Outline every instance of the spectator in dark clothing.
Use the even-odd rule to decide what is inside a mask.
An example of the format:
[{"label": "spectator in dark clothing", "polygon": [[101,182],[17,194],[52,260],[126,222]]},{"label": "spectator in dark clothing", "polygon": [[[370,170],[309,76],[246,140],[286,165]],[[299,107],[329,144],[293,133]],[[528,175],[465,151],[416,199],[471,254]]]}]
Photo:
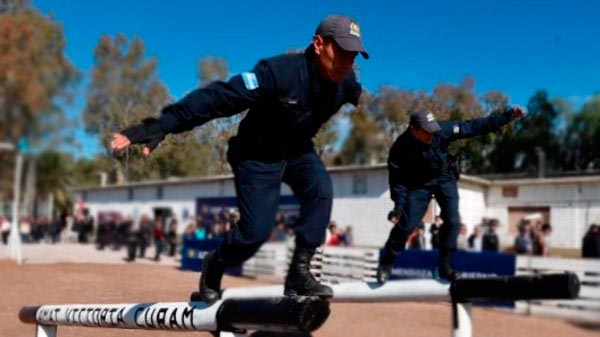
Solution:
[{"label": "spectator in dark clothing", "polygon": [[482,246],[483,251],[499,252],[499,239],[496,231],[498,224],[498,220],[493,219],[488,222],[488,230],[483,238],[483,248]]},{"label": "spectator in dark clothing", "polygon": [[141,220],[138,232],[138,236],[139,258],[145,258],[145,253],[151,237],[152,233],[152,227],[153,229],[152,223],[148,217],[144,215]]},{"label": "spectator in dark clothing", "polygon": [[89,241],[89,235],[93,232],[94,228],[94,218],[89,214],[89,210],[88,209],[84,209],[83,213],[83,217],[80,235],[79,234],[78,241],[81,243],[88,243]]},{"label": "spectator in dark clothing", "polygon": [[287,237],[287,230],[286,225],[284,221],[284,219],[278,219],[278,220],[275,227],[272,232],[271,241],[278,242],[282,242],[286,241]]},{"label": "spectator in dark clothing", "polygon": [[552,230],[551,224],[546,223],[542,225],[540,230],[535,232],[535,237],[533,241],[533,254],[539,256],[547,256],[551,253],[549,252],[550,244],[550,237]]},{"label": "spectator in dark clothing", "polygon": [[443,223],[441,216],[437,215],[436,214],[434,222],[431,225],[429,231],[431,236],[430,237],[430,241],[432,249],[439,249],[439,245],[440,229]]},{"label": "spectator in dark clothing", "polygon": [[60,239],[60,235],[62,231],[66,225],[66,214],[62,214],[61,216],[57,218],[51,223],[50,230],[51,239],[52,243],[57,243]]},{"label": "spectator in dark clothing", "polygon": [[118,219],[115,230],[115,239],[113,243],[113,250],[120,250],[121,246],[126,243],[126,238],[127,234],[132,226],[132,220],[130,216],[129,216],[124,219],[120,216]]},{"label": "spectator in dark clothing", "polygon": [[172,219],[174,220],[171,220],[167,234],[168,254],[168,256],[172,257],[175,256],[178,243],[177,232],[177,230],[178,224],[176,219]]},{"label": "spectator in dark clothing", "polygon": [[139,226],[134,226],[132,222],[132,226],[130,226],[126,234],[127,257],[125,261],[132,262],[136,260],[136,254],[138,246],[139,235],[138,230],[139,232]]},{"label": "spectator in dark clothing", "polygon": [[164,226],[164,221],[162,218],[158,218],[155,223],[153,231],[153,237],[155,248],[155,254],[154,261],[160,261],[160,256],[162,253],[164,248],[166,237]]},{"label": "spectator in dark clothing", "polygon": [[483,250],[483,231],[481,227],[479,226],[475,226],[473,234],[470,235],[468,239],[468,244],[469,250],[476,252],[479,252]]},{"label": "spectator in dark clothing", "polygon": [[8,220],[1,216],[0,217],[0,231],[2,238],[2,242],[4,245],[8,245],[8,240],[10,233],[11,226]]},{"label": "spectator in dark clothing", "polygon": [[352,226],[347,226],[343,233],[342,233],[340,237],[341,241],[344,246],[352,246],[354,242],[353,237],[353,231]]},{"label": "spectator in dark clothing", "polygon": [[101,220],[100,221],[97,230],[96,237],[98,250],[104,250],[105,247],[107,243],[107,239],[109,228],[108,221],[105,219]]},{"label": "spectator in dark clothing", "polygon": [[531,223],[527,220],[526,220],[520,224],[518,228],[519,233],[515,240],[514,246],[516,254],[531,254],[533,250],[533,244],[531,236]]},{"label": "spectator in dark clothing", "polygon": [[583,239],[582,248],[582,258],[600,258],[600,227],[596,224],[591,224]]},{"label": "spectator in dark clothing", "polygon": [[414,235],[409,242],[409,249],[416,250],[425,250],[426,246],[425,247],[426,243],[424,233],[425,233],[424,224],[420,224],[417,228]]}]

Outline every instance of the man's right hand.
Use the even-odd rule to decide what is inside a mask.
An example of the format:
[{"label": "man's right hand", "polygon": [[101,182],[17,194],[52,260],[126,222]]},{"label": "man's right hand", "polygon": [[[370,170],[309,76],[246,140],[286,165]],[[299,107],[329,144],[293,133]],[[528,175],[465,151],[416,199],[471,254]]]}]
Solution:
[{"label": "man's right hand", "polygon": [[126,148],[131,145],[131,141],[124,135],[120,133],[115,133],[113,136],[109,146],[110,146],[110,149],[114,151],[118,151]]},{"label": "man's right hand", "polygon": [[118,151],[126,148],[132,144],[143,144],[142,153],[144,156],[148,156],[152,150],[154,150],[164,138],[164,135],[161,130],[158,120],[154,118],[147,118],[142,121],[142,123],[130,126],[113,135],[113,137],[109,145],[112,151]]}]

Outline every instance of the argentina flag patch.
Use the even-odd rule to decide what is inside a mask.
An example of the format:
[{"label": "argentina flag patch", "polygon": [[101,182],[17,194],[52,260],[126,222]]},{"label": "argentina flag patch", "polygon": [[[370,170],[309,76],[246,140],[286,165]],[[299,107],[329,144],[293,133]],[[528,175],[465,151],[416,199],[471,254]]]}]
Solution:
[{"label": "argentina flag patch", "polygon": [[241,74],[243,80],[245,85],[246,89],[251,90],[253,90],[259,87],[259,85],[255,74],[251,72],[246,72]]}]

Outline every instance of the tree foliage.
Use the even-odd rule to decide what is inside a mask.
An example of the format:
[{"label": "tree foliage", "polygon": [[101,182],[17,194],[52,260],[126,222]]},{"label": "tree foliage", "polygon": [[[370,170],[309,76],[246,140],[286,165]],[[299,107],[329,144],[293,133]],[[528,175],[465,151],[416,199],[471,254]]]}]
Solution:
[{"label": "tree foliage", "polygon": [[[106,156],[112,155],[108,149],[108,143],[113,134],[132,124],[138,123],[144,118],[152,116],[158,117],[162,108],[171,101],[166,88],[156,74],[157,60],[146,58],[144,42],[137,36],[131,40],[120,34],[115,37],[105,36],[101,37],[94,53],[96,63],[92,71],[92,82],[88,88],[87,101],[83,116],[87,132],[98,135],[106,148]],[[119,154],[109,175],[118,181],[123,179],[134,181],[146,179],[162,179],[173,176],[184,176],[207,173],[207,166],[205,160],[198,156],[189,154],[198,152],[202,145],[191,133],[168,136],[149,158],[142,158],[140,147],[133,147]]]},{"label": "tree foliage", "polygon": [[61,24],[43,15],[24,1],[4,1],[0,5],[0,124],[0,139],[7,139],[14,142],[23,137],[28,137],[33,144],[52,132],[56,132],[63,128],[67,119],[59,106],[60,101],[70,101],[72,97],[72,90],[79,78],[77,70],[64,53],[66,44]]},{"label": "tree foliage", "polygon": [[[69,139],[68,132],[74,125],[62,110],[64,106],[72,101],[74,85],[79,81],[79,72],[65,55],[66,43],[63,32],[62,25],[51,17],[44,16],[27,1],[21,0],[2,0],[0,4],[0,142],[8,141],[17,144],[20,139],[27,139],[33,150],[40,151],[45,148],[52,148],[64,143]],[[33,202],[36,174],[34,157],[28,156],[25,164],[26,170],[25,209],[29,209]],[[13,182],[14,153],[0,153],[0,181]],[[12,186],[1,184],[0,193],[7,197]]]}]

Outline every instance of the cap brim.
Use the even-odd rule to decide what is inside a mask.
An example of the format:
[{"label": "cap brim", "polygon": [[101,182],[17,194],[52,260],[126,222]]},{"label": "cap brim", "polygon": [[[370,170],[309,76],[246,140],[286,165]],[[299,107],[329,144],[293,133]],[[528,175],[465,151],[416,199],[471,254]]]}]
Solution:
[{"label": "cap brim", "polygon": [[369,55],[362,44],[361,40],[356,37],[352,36],[344,37],[335,37],[334,39],[339,46],[343,49],[347,51],[356,52],[360,53],[365,59],[369,59]]},{"label": "cap brim", "polygon": [[440,131],[441,129],[441,127],[438,122],[434,121],[433,122],[429,122],[422,126],[423,127],[421,128],[430,133],[434,133]]}]

